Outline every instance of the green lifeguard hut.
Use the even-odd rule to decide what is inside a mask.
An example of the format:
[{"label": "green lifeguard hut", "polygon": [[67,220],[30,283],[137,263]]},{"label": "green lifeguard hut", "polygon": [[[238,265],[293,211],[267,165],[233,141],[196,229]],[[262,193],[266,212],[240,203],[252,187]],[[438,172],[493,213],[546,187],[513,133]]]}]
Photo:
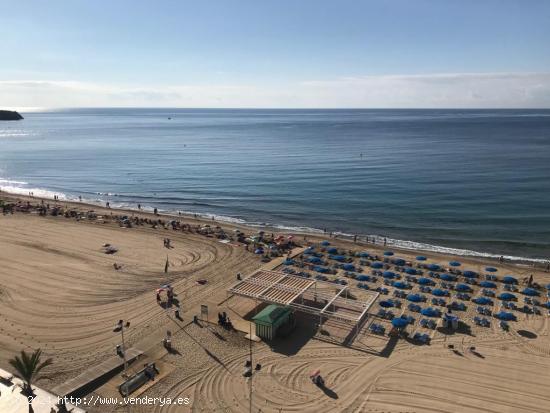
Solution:
[{"label": "green lifeguard hut", "polygon": [[260,313],[253,317],[256,328],[256,335],[267,340],[272,340],[278,335],[286,335],[291,331],[295,324],[294,314],[290,307],[283,307],[272,304],[263,309]]}]

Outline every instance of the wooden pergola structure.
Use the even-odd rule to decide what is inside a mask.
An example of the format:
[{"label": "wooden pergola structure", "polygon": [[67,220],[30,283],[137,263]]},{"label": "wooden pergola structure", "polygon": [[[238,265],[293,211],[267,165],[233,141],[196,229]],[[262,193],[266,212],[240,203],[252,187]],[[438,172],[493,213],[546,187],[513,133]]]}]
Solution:
[{"label": "wooden pergola structure", "polygon": [[379,296],[377,292],[361,290],[362,300],[349,298],[351,291],[349,287],[344,285],[291,275],[283,272],[264,270],[260,269],[228,289],[228,293],[266,303],[287,306],[299,311],[315,315],[320,317],[320,325],[324,317],[346,324],[355,328],[363,321],[366,315]]}]

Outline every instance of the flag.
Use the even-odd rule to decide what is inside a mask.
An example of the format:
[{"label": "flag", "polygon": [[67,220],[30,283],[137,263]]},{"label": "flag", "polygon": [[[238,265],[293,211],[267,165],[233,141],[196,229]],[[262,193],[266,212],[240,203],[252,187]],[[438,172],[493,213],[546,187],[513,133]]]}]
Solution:
[{"label": "flag", "polygon": [[165,264],[164,271],[166,274],[168,271],[169,264],[168,257],[169,256],[167,256]]}]

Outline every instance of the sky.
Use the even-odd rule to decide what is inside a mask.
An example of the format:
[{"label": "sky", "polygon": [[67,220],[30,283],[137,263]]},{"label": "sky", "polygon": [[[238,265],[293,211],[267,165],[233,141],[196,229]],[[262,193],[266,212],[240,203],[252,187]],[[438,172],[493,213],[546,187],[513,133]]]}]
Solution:
[{"label": "sky", "polygon": [[550,0],[332,0],[194,0],[108,0],[81,1],[75,0],[0,0],[0,107],[236,107],[277,108],[550,108]]}]

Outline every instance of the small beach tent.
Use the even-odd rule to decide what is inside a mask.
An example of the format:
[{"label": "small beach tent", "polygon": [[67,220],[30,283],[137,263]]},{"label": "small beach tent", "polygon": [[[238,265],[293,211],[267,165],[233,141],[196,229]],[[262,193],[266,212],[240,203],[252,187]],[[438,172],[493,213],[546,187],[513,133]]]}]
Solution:
[{"label": "small beach tent", "polygon": [[392,320],[392,325],[397,328],[400,329],[401,329],[407,326],[409,323],[407,318],[397,317]]},{"label": "small beach tent", "polygon": [[497,272],[498,270],[496,268],[492,267],[487,267],[484,269],[488,272]]},{"label": "small beach tent", "polygon": [[406,264],[406,261],[403,259],[399,258],[395,258],[391,260],[393,264],[400,266],[402,266]]},{"label": "small beach tent", "polygon": [[275,305],[269,305],[255,316],[253,318],[256,328],[256,335],[267,340],[273,340],[277,335],[279,328],[292,321],[293,317],[292,311],[290,307],[283,307]]},{"label": "small beach tent", "polygon": [[445,296],[449,293],[447,292],[449,291],[437,288],[432,291],[432,293],[433,295],[438,296]]},{"label": "small beach tent", "polygon": [[498,298],[504,301],[509,301],[517,299],[515,295],[510,293],[504,292],[499,295]]},{"label": "small beach tent", "polygon": [[449,264],[450,266],[455,267],[461,266],[461,263],[457,261],[450,261]]},{"label": "small beach tent", "polygon": [[528,288],[530,287],[526,288],[521,292],[525,295],[530,296],[538,296],[540,295],[538,291],[533,288]]},{"label": "small beach tent", "polygon": [[439,278],[445,281],[456,281],[456,276],[449,274],[442,274]]},{"label": "small beach tent", "polygon": [[392,256],[395,254],[391,251],[384,251],[384,256]]},{"label": "small beach tent", "polygon": [[447,313],[443,314],[443,326],[446,328],[450,328],[454,330],[458,329],[458,324],[459,320],[458,316],[455,315],[451,313]]},{"label": "small beach tent", "polygon": [[383,263],[379,262],[373,262],[370,266],[375,269],[379,269],[383,268]]},{"label": "small beach tent", "polygon": [[392,279],[396,277],[396,274],[394,272],[390,271],[386,271],[383,273],[383,277],[385,278]]},{"label": "small beach tent", "polygon": [[463,276],[467,278],[477,278],[477,273],[473,271],[472,271],[467,270],[463,272]]},{"label": "small beach tent", "polygon": [[496,283],[489,281],[482,281],[479,285],[484,288],[497,288],[497,287]]},{"label": "small beach tent", "polygon": [[423,296],[419,294],[411,294],[407,295],[407,300],[413,302],[419,302],[423,301]]},{"label": "small beach tent", "polygon": [[510,275],[505,275],[507,276],[504,276],[502,281],[506,284],[518,284],[518,280],[514,277]]},{"label": "small beach tent", "polygon": [[457,291],[462,292],[468,292],[472,291],[472,288],[467,284],[457,284],[455,288]]},{"label": "small beach tent", "polygon": [[421,261],[426,261],[427,259],[427,257],[423,256],[416,256],[416,260]]},{"label": "small beach tent", "polygon": [[410,285],[408,283],[401,281],[399,281],[394,283],[394,287],[400,289],[406,289],[410,288]]},{"label": "small beach tent", "polygon": [[495,314],[495,317],[501,320],[510,321],[514,321],[516,320],[516,316],[512,313],[510,312],[500,311],[499,313]]},{"label": "small beach tent", "polygon": [[493,305],[493,301],[487,297],[485,297],[481,296],[483,297],[478,297],[473,299],[472,301],[476,304],[481,305]]}]

